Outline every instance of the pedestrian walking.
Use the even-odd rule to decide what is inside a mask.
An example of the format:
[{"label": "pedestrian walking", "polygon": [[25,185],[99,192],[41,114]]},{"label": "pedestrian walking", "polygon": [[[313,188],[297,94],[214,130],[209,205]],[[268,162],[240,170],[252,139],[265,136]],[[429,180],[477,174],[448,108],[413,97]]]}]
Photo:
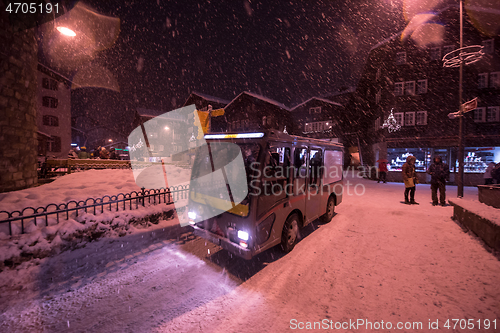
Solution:
[{"label": "pedestrian walking", "polygon": [[379,175],[378,182],[379,184],[381,180],[382,181],[385,183],[386,183],[386,178],[388,170],[387,166],[388,160],[384,159],[379,159],[378,161],[377,159],[378,165]]},{"label": "pedestrian walking", "polygon": [[416,175],[415,169],[415,165],[416,157],[410,155],[407,157],[406,162],[402,167],[402,174],[405,186],[405,190],[404,194],[405,198],[404,204],[419,204],[414,200],[415,195],[416,185],[418,183],[418,179]]},{"label": "pedestrian walking", "polygon": [[427,173],[431,175],[431,185],[432,205],[436,206],[438,203],[437,191],[439,190],[439,202],[442,206],[446,206],[446,197],[445,193],[446,189],[446,181],[449,180],[449,176],[450,172],[447,164],[442,162],[441,156],[437,155],[434,158],[433,163],[428,167]]},{"label": "pedestrian walking", "polygon": [[495,163],[494,162],[490,162],[487,167],[484,174],[485,185],[489,185],[494,184],[494,180],[492,174],[492,170],[494,169],[495,165]]}]

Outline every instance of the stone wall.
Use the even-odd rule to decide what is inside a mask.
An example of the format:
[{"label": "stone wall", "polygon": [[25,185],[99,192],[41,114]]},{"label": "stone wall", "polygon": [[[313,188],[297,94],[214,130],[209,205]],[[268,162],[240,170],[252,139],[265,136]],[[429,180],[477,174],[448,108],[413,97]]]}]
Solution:
[{"label": "stone wall", "polygon": [[37,183],[37,140],[36,107],[38,50],[34,29],[29,29],[17,31],[10,24],[9,20],[4,15],[0,15],[0,67],[0,192],[15,190],[32,186]]}]

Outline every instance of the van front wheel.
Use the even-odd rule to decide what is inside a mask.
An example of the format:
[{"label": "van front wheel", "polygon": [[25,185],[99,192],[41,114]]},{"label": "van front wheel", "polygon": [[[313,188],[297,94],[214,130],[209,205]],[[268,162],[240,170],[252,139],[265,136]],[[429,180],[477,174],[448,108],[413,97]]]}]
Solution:
[{"label": "van front wheel", "polygon": [[281,243],[282,250],[286,253],[291,252],[295,245],[296,245],[299,233],[299,219],[296,213],[288,217],[283,227]]},{"label": "van front wheel", "polygon": [[326,212],[321,218],[322,222],[326,223],[330,222],[334,215],[335,211],[335,201],[333,197],[332,196],[328,199]]}]

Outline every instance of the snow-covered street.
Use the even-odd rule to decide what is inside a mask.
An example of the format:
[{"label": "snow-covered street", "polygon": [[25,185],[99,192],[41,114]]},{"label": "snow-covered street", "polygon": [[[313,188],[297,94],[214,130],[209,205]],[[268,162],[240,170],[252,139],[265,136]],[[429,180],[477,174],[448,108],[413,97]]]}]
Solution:
[{"label": "snow-covered street", "polygon": [[[6,269],[0,273],[0,322],[4,332],[59,332],[63,331],[126,332],[279,332],[296,330],[309,322],[347,322],[361,319],[373,322],[391,322],[394,330],[397,322],[422,322],[422,329],[405,329],[401,331],[428,331],[429,322],[439,321],[439,331],[454,331],[443,326],[447,319],[473,319],[476,327],[467,331],[478,331],[477,320],[496,320],[497,328],[483,331],[498,331],[500,324],[500,262],[493,254],[489,253],[475,237],[463,231],[452,219],[452,207],[431,207],[429,185],[417,185],[416,200],[421,204],[408,206],[400,203],[403,197],[403,185],[399,183],[378,184],[370,180],[347,178],[351,185],[360,184],[356,188],[358,195],[345,193],[343,203],[336,208],[336,214],[329,224],[315,222],[302,230],[302,239],[291,253],[285,256],[273,248],[250,261],[234,257],[227,252],[194,236],[187,229],[181,235],[159,225],[155,228],[118,238],[102,239],[70,252],[64,252],[54,257],[26,262],[12,270]],[[477,198],[477,188],[466,188],[466,197]],[[449,186],[446,193],[450,197],[456,197],[456,187]],[[373,331],[362,326],[359,331]],[[352,327],[341,331],[355,331]]]}]

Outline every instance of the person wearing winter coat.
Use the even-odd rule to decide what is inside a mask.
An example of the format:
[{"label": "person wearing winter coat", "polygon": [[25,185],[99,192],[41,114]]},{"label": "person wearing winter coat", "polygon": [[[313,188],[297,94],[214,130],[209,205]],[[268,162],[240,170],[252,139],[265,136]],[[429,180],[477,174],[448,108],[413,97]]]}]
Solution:
[{"label": "person wearing winter coat", "polygon": [[487,167],[484,174],[485,185],[489,185],[494,184],[494,180],[492,174],[492,170],[494,169],[495,165],[495,163],[494,162],[490,162]]},{"label": "person wearing winter coat", "polygon": [[405,190],[404,194],[405,198],[405,204],[419,204],[414,200],[415,195],[416,185],[418,182],[418,180],[415,169],[415,165],[416,157],[410,155],[407,157],[406,162],[402,167],[402,173],[403,179],[405,186]]},{"label": "person wearing winter coat", "polygon": [[110,154],[109,158],[113,160],[118,160],[120,159],[118,154],[115,149],[116,148],[111,148],[110,150]]},{"label": "person wearing winter coat", "polygon": [[109,159],[109,153],[105,147],[101,147],[101,149],[99,153],[100,160],[101,159]]},{"label": "person wearing winter coat", "polygon": [[439,198],[439,202],[442,206],[446,206],[446,197],[445,193],[446,189],[445,186],[450,174],[449,168],[447,164],[442,162],[442,158],[438,155],[436,155],[432,164],[428,167],[427,173],[431,175],[431,185],[432,205],[435,206],[438,204],[438,199],[437,194],[438,188],[440,194]]},{"label": "person wearing winter coat", "polygon": [[81,148],[78,154],[78,158],[81,159],[86,159],[90,158],[90,154],[86,151],[86,147],[81,147]]},{"label": "person wearing winter coat", "polygon": [[74,149],[70,149],[68,153],[68,159],[77,159],[78,157],[78,156]]}]

